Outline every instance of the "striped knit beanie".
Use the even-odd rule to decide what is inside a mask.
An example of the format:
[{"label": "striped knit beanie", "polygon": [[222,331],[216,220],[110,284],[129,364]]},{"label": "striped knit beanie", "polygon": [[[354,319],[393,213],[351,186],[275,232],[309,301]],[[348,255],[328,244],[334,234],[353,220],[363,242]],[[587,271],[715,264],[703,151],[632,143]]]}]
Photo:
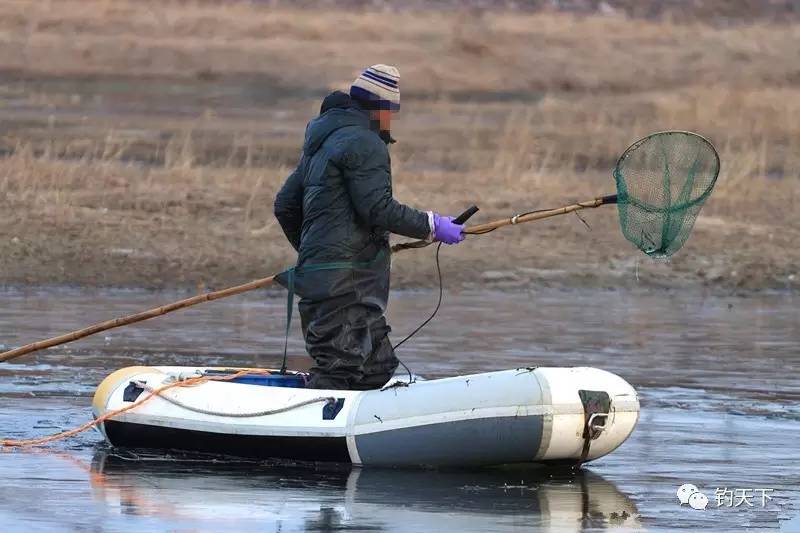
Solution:
[{"label": "striped knit beanie", "polygon": [[386,109],[398,111],[400,107],[399,78],[399,71],[396,67],[380,64],[366,68],[352,84],[349,95],[368,109]]}]

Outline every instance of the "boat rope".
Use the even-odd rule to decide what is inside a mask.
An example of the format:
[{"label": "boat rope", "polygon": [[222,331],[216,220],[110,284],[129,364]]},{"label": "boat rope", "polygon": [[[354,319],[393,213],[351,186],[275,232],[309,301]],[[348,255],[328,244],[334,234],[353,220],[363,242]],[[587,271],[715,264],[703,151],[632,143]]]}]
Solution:
[{"label": "boat rope", "polygon": [[130,381],[137,387],[142,389],[147,392],[156,394],[162,399],[170,403],[179,407],[196,413],[214,416],[237,418],[250,418],[266,416],[278,414],[309,405],[322,402],[332,404],[336,404],[336,399],[332,397],[317,397],[274,409],[251,412],[240,413],[216,411],[192,406],[182,402],[176,398],[168,396],[159,392],[157,388],[152,387],[141,381]]},{"label": "boat rope", "polygon": [[245,369],[225,376],[216,376],[202,375],[168,383],[157,388],[128,405],[124,407],[110,411],[93,420],[75,428],[40,438],[19,440],[13,439],[0,439],[0,451],[4,448],[38,446],[69,438],[95,427],[104,422],[128,411],[132,410],[167,390],[178,387],[196,386],[211,381],[231,381],[249,375],[271,375],[268,370]]}]

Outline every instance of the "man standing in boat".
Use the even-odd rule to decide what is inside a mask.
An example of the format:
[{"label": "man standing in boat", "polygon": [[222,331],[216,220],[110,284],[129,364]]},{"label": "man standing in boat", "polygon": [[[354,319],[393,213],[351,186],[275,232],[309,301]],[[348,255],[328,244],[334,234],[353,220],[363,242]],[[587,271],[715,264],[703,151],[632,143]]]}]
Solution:
[{"label": "man standing in boat", "polygon": [[390,133],[392,117],[400,108],[399,73],[395,67],[379,64],[365,69],[353,83],[348,94],[337,91],[325,98],[319,116],[308,123],[300,163],[287,179],[275,200],[275,215],[289,241],[298,252],[297,268],[278,277],[278,281],[300,296],[299,309],[308,353],[314,360],[309,388],[364,390],[379,388],[390,379],[399,363],[388,337],[390,330],[384,316],[387,307],[390,283],[390,258],[389,233],[452,244],[463,241],[462,226],[452,222],[453,218],[418,210],[400,203],[392,197],[392,183],[388,145],[395,142]]}]

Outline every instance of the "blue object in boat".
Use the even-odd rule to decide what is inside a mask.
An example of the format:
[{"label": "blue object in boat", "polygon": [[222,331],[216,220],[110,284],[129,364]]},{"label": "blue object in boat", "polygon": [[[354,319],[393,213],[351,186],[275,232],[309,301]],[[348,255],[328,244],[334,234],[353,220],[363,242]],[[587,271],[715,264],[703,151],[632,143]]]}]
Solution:
[{"label": "blue object in boat", "polygon": [[[275,373],[268,375],[254,374],[242,376],[229,381],[236,383],[249,384],[263,386],[301,388],[305,388],[306,380],[303,374],[288,373],[284,374]],[[224,376],[237,373],[240,370],[228,369],[222,370],[206,370],[203,375],[210,376]]]}]

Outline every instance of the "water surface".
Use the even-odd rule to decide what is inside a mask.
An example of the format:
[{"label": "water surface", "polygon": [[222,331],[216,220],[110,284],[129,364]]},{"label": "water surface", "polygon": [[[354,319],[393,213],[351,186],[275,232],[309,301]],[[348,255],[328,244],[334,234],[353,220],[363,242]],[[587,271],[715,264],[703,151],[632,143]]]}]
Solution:
[{"label": "water surface", "polygon": [[[800,312],[791,293],[725,297],[656,292],[579,291],[448,293],[439,316],[398,353],[412,370],[428,378],[525,366],[595,366],[617,373],[637,387],[642,397],[642,420],[622,448],[575,473],[516,467],[490,471],[405,471],[351,468],[333,465],[277,464],[212,457],[110,449],[93,431],[43,449],[0,452],[0,525],[7,531],[105,530],[280,531],[476,531],[725,530],[792,528],[786,521],[800,512],[800,385],[796,377],[800,361]],[[0,365],[0,425],[3,437],[26,438],[52,433],[88,420],[93,389],[111,370],[135,364],[277,366],[282,345],[284,302],[277,293],[261,293],[214,302]],[[0,344],[11,347],[168,302],[185,295],[167,292],[62,290],[41,289],[0,291]],[[396,340],[413,329],[435,305],[435,294],[426,291],[395,293],[390,314]],[[770,502],[718,507],[714,489],[772,489]],[[679,506],[675,494],[682,483],[695,483],[711,500],[705,512]],[[304,350],[298,330],[288,345],[294,355]]]}]

